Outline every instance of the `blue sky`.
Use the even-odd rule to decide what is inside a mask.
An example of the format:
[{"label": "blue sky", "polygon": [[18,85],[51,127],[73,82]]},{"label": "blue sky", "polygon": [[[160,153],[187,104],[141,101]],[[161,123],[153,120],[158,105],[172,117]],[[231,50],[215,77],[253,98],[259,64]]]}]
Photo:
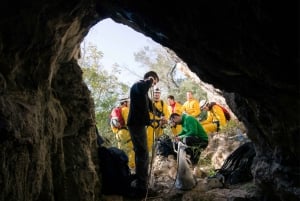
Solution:
[{"label": "blue sky", "polygon": [[150,47],[154,46],[159,45],[150,38],[143,35],[135,31],[129,27],[121,24],[116,23],[110,19],[107,19],[100,22],[91,28],[87,36],[85,37],[84,42],[89,43],[95,44],[98,50],[102,51],[104,54],[103,59],[101,59],[101,62],[107,70],[115,63],[117,63],[121,66],[124,66],[132,70],[134,73],[130,72],[124,68],[122,71],[122,75],[121,77],[125,83],[130,85],[137,80],[142,78],[136,75],[142,76],[147,69],[140,66],[140,64],[134,61],[134,53],[137,52],[145,46],[149,46]]}]

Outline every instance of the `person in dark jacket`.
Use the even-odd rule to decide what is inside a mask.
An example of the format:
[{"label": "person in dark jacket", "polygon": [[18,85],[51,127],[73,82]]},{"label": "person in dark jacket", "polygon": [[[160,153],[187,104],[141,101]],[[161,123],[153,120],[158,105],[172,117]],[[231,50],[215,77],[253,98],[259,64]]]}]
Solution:
[{"label": "person in dark jacket", "polygon": [[136,170],[135,168],[136,175],[136,179],[132,183],[133,192],[135,193],[135,197],[145,197],[147,192],[148,179],[149,157],[148,149],[147,144],[147,139],[146,126],[150,124],[150,120],[149,111],[152,111],[152,107],[151,100],[148,95],[149,89],[158,83],[159,79],[157,73],[153,71],[149,71],[144,75],[144,79],[140,80],[133,84],[130,90],[130,106],[127,124],[131,137],[134,148],[135,154],[135,158]]}]

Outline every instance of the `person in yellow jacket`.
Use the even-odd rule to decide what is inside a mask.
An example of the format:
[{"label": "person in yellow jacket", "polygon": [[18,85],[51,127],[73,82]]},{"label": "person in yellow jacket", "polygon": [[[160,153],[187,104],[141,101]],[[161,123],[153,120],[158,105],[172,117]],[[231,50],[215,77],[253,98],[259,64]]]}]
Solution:
[{"label": "person in yellow jacket", "polygon": [[210,103],[205,100],[201,100],[200,102],[201,110],[200,118],[199,120],[201,124],[205,130],[208,134],[219,131],[219,130],[223,128],[227,123],[224,113],[221,107],[217,105],[214,101]]},{"label": "person in yellow jacket", "polygon": [[153,110],[154,111],[149,113],[150,117],[150,125],[147,126],[147,143],[149,152],[152,153],[154,140],[157,139],[162,136],[164,132],[163,130],[168,122],[169,115],[168,106],[162,99],[161,101],[161,92],[159,88],[154,88],[153,95],[152,106]]},{"label": "person in yellow jacket", "polygon": [[183,112],[196,118],[200,115],[201,110],[200,109],[199,101],[193,97],[193,93],[190,91],[189,90],[186,94],[187,101],[186,99],[186,101],[183,105]]},{"label": "person in yellow jacket", "polygon": [[[183,110],[182,104],[178,103],[180,102],[175,101],[175,99],[173,95],[169,95],[167,98],[168,103],[168,107],[169,113],[170,115],[174,113],[176,113],[180,115],[182,114]],[[175,123],[175,125],[171,125],[171,130],[174,136],[177,136],[179,132],[180,133],[182,129],[182,125],[180,124],[176,125]]]},{"label": "person in yellow jacket", "polygon": [[125,122],[125,126],[120,128],[115,127],[111,125],[112,132],[115,134],[116,134],[116,138],[118,142],[118,148],[121,149],[127,154],[128,158],[128,165],[130,169],[134,169],[135,167],[135,153],[133,149],[133,145],[131,139],[130,134],[127,127],[126,123],[128,118],[129,108],[129,98],[127,97],[125,98],[121,98],[119,101],[122,112],[122,116]]}]

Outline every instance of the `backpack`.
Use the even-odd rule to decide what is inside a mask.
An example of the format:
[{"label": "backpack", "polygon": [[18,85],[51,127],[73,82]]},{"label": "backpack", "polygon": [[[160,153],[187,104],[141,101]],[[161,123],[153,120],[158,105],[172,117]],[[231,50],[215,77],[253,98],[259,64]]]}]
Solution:
[{"label": "backpack", "polygon": [[227,121],[230,121],[231,117],[231,116],[228,110],[222,106],[214,102],[213,103],[212,101],[211,106],[216,105],[220,107],[223,111],[225,117]]},{"label": "backpack", "polygon": [[217,105],[222,108],[224,115],[227,121],[230,121],[231,117],[231,116],[228,110],[222,106],[221,105]]},{"label": "backpack", "polygon": [[110,117],[110,124],[111,126],[119,129],[123,127],[125,127],[125,121],[122,115],[122,107],[118,107],[120,106],[113,108],[112,112],[111,113],[109,119]]},{"label": "backpack", "polygon": [[163,135],[157,139],[155,146],[156,154],[159,155],[166,157],[170,156],[168,155],[172,155],[176,156],[178,154],[174,151],[173,144],[173,143],[171,139],[168,135]]},{"label": "backpack", "polygon": [[128,165],[128,157],[124,151],[118,148],[114,147],[108,147],[100,146],[98,149],[99,163],[100,167],[102,179],[102,193],[106,195],[125,195],[129,192],[131,183],[134,179],[134,175],[131,174],[130,169]]},{"label": "backpack", "polygon": [[253,142],[246,142],[246,143],[242,145],[239,147],[228,156],[224,162],[224,163],[220,169],[216,170],[216,174],[213,177],[219,178],[223,184],[223,185],[228,184],[233,185],[239,183],[250,181],[253,177],[252,173],[251,172],[251,166],[256,153]]}]

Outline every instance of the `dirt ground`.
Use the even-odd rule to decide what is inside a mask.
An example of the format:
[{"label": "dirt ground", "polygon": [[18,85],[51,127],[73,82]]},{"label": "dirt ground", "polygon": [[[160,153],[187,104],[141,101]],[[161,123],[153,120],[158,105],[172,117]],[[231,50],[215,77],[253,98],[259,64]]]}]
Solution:
[{"label": "dirt ground", "polygon": [[171,155],[167,157],[161,156],[156,156],[153,161],[153,164],[150,166],[151,170],[151,178],[149,182],[149,187],[158,195],[154,197],[147,196],[143,199],[130,199],[125,197],[112,195],[102,197],[104,201],[137,201],[139,200],[166,201],[233,201],[250,200],[256,190],[252,180],[245,183],[240,183],[237,185],[225,186],[219,181],[221,180],[211,176],[214,174],[213,170],[219,169],[227,157],[236,149],[241,145],[248,141],[247,135],[240,130],[231,130],[230,133],[217,133],[210,136],[208,147],[202,152],[200,162],[197,167],[192,170],[192,173],[197,182],[195,186],[188,190],[181,190],[177,188],[175,182],[178,175],[178,165],[177,158]]}]

